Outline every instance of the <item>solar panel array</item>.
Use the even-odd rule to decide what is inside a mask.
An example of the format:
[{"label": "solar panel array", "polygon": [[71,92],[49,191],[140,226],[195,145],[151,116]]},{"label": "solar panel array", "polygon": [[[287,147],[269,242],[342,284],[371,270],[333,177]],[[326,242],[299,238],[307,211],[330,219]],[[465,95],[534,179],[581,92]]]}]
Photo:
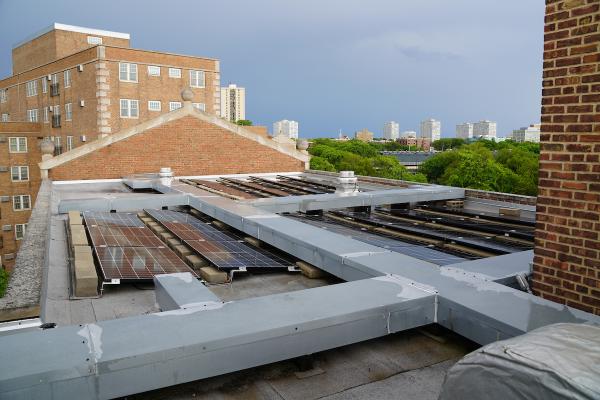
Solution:
[{"label": "solar panel array", "polygon": [[122,280],[129,281],[152,280],[154,275],[179,272],[194,272],[148,228],[144,224],[135,213],[124,213],[83,212],[83,216],[105,281]]},{"label": "solar panel array", "polygon": [[195,250],[212,263],[219,269],[228,270],[261,269],[280,268],[289,269],[294,267],[294,262],[264,248],[255,248],[247,244],[240,235],[229,231],[221,231],[212,226],[208,217],[199,219],[185,213],[166,210],[146,210],[151,216],[161,223],[182,241]]},{"label": "solar panel array", "polygon": [[440,251],[430,247],[406,242],[382,235],[368,232],[359,228],[353,228],[333,220],[318,216],[309,216],[302,214],[291,214],[289,216],[311,225],[315,226],[376,246],[423,260],[440,266],[453,264],[465,261],[465,259],[457,256]]}]

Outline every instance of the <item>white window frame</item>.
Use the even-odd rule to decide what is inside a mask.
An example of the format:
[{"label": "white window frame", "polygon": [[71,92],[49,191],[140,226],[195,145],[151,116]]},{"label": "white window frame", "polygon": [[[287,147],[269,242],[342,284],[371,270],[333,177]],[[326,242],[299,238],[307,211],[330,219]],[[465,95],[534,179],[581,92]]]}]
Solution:
[{"label": "white window frame", "polygon": [[182,75],[182,70],[179,68],[172,68],[170,67],[168,71],[169,78],[172,78],[181,79]]},{"label": "white window frame", "polygon": [[55,136],[53,138],[55,146],[55,154],[58,155],[62,154],[61,140],[61,136]]},{"label": "white window frame", "polygon": [[64,71],[64,76],[63,74],[64,82],[64,88],[67,88],[71,86],[71,70],[69,69]]},{"label": "white window frame", "polygon": [[38,122],[38,109],[28,109],[27,112],[27,121],[30,122]]},{"label": "white window frame", "polygon": [[49,111],[48,107],[44,107],[43,110],[44,110],[43,115],[43,122],[45,123],[49,123]]},{"label": "white window frame", "polygon": [[[31,196],[29,195],[14,195],[13,198],[13,210],[15,211],[19,211],[30,210],[31,208]],[[27,203],[27,207],[25,207],[25,203]]]},{"label": "white window frame", "polygon": [[66,139],[66,150],[69,151],[73,149],[73,136],[67,136]]},{"label": "white window frame", "polygon": [[51,84],[57,84],[58,82],[58,73],[57,75],[56,73],[51,75]]},{"label": "white window frame", "polygon": [[119,80],[123,82],[127,82],[138,83],[138,68],[137,64],[133,63],[119,63]]},{"label": "white window frame", "polygon": [[57,115],[60,116],[61,114],[60,105],[54,105],[53,107],[52,105],[53,115]]},{"label": "white window frame", "polygon": [[91,45],[101,45],[102,43],[102,37],[92,36],[87,36],[87,43]]},{"label": "white window frame", "polygon": [[26,97],[30,97],[38,95],[37,94],[37,80],[32,80],[27,82],[26,83]]},{"label": "white window frame", "polygon": [[[162,107],[161,102],[162,101],[156,100],[152,100],[148,101],[148,110],[151,111],[156,112],[160,112]],[[152,107],[151,104],[158,105],[158,107]]]},{"label": "white window frame", "polygon": [[44,77],[41,79],[42,83],[42,93],[47,93],[48,85],[48,81],[47,77]]},{"label": "white window frame", "polygon": [[[201,70],[191,70],[189,71],[190,79],[190,86],[196,88],[205,88],[205,72]],[[201,83],[200,80],[200,76],[201,78]]]},{"label": "white window frame", "polygon": [[8,99],[8,93],[7,89],[0,89],[0,103],[5,103]]},{"label": "white window frame", "polygon": [[[28,149],[27,137],[9,137],[9,153],[27,153]],[[15,150],[12,150],[14,146]]]},{"label": "white window frame", "polygon": [[[139,118],[139,100],[133,99],[120,99],[120,117],[123,118],[135,119]],[[132,110],[135,109],[135,115],[132,115]],[[135,103],[135,107],[131,106]],[[124,109],[126,111],[124,114]]]},{"label": "white window frame", "polygon": [[1,117],[1,121],[4,122],[8,122],[10,121],[10,117],[8,113],[2,113]]},{"label": "white window frame", "polygon": [[11,166],[11,181],[14,182],[24,182],[29,181],[29,167],[27,166]]},{"label": "white window frame", "polygon": [[26,232],[27,228],[27,224],[15,224],[15,240],[20,240],[24,239]]},{"label": "white window frame", "polygon": [[148,76],[150,76],[157,77],[161,75],[161,70],[160,66],[153,65],[149,65],[147,66],[147,70]]},{"label": "white window frame", "polygon": [[201,111],[205,112],[206,111],[206,107],[205,103],[192,103],[193,108],[194,108]]},{"label": "white window frame", "polygon": [[182,103],[177,101],[170,101],[169,104],[169,111],[173,111],[182,108]]},{"label": "white window frame", "polygon": [[65,106],[65,121],[72,121],[72,103],[66,103]]}]

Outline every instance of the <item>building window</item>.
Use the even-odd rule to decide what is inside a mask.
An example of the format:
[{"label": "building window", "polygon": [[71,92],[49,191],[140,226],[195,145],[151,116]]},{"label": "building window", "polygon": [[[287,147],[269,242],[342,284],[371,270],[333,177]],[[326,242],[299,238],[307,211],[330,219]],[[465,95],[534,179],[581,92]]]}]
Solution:
[{"label": "building window", "polygon": [[43,110],[43,122],[45,123],[49,123],[49,107],[44,107]]},{"label": "building window", "polygon": [[181,78],[181,69],[177,68],[169,68],[169,77],[172,78]]},{"label": "building window", "polygon": [[24,210],[28,210],[31,208],[30,201],[30,195],[15,195],[17,196],[13,196],[13,209],[16,211]]},{"label": "building window", "polygon": [[60,105],[56,105],[52,107],[52,111],[55,116],[60,116],[61,113],[60,109]]},{"label": "building window", "polygon": [[71,121],[72,119],[72,103],[68,103],[66,104],[65,105],[65,120],[67,121]]},{"label": "building window", "polygon": [[26,96],[29,97],[37,95],[37,81],[35,80],[30,81],[26,82]]},{"label": "building window", "polygon": [[9,152],[12,153],[26,153],[27,151],[27,138],[25,137],[10,137],[9,140]]},{"label": "building window", "polygon": [[42,81],[42,91],[43,93],[47,93],[48,82],[47,77],[43,77],[41,81]]},{"label": "building window", "polygon": [[27,166],[12,166],[11,169],[11,178],[13,182],[20,181],[28,181],[29,179],[29,167]]},{"label": "building window", "polygon": [[87,36],[87,40],[88,44],[93,45],[101,45],[102,43],[102,39],[101,37],[91,36]]},{"label": "building window", "polygon": [[193,87],[200,88],[204,88],[205,86],[205,78],[204,71],[197,71],[191,70],[190,73],[190,86]]},{"label": "building window", "polygon": [[54,139],[55,148],[54,155],[56,156],[62,154],[63,150],[62,152],[61,137],[59,136],[55,136]]},{"label": "building window", "polygon": [[150,66],[149,64],[148,69],[148,75],[151,76],[160,76],[160,73],[161,71],[159,66]]},{"label": "building window", "polygon": [[126,99],[120,99],[120,114],[121,118],[138,118],[139,103],[138,100]]},{"label": "building window", "polygon": [[73,149],[73,136],[67,136],[66,139],[66,150],[69,151]]},{"label": "building window", "polygon": [[173,102],[173,101],[169,103],[169,107],[170,111],[173,111],[178,109],[182,107],[182,103],[180,102]]},{"label": "building window", "polygon": [[161,111],[161,102],[159,101],[153,100],[155,101],[150,100],[152,101],[148,101],[148,110],[151,111]]},{"label": "building window", "polygon": [[51,84],[57,84],[58,82],[58,74],[52,74],[51,79]]},{"label": "building window", "polygon": [[0,103],[5,103],[7,101],[8,97],[7,89],[0,89]]},{"label": "building window", "polygon": [[27,110],[27,118],[28,122],[38,122],[38,109],[29,109],[31,110]]},{"label": "building window", "polygon": [[196,109],[200,110],[201,111],[205,111],[205,104],[203,103],[192,103],[192,106]]},{"label": "building window", "polygon": [[129,63],[119,63],[119,77],[120,81],[131,82],[137,82],[137,64]]},{"label": "building window", "polygon": [[4,122],[9,122],[9,114],[5,113],[4,112],[1,116],[1,121]]},{"label": "building window", "polygon": [[15,224],[15,239],[17,240],[21,240],[24,238],[27,226],[27,224]]},{"label": "building window", "polygon": [[70,87],[71,83],[71,71],[69,70],[65,70],[64,73],[64,86],[65,88]]}]

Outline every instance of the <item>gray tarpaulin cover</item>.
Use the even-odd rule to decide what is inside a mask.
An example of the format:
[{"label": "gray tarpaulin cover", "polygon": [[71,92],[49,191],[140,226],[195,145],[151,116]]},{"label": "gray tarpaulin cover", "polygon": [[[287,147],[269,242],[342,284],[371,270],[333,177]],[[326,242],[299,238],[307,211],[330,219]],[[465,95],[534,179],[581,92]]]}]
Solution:
[{"label": "gray tarpaulin cover", "polygon": [[580,324],[570,324],[564,323],[546,326],[517,337],[489,344],[467,355],[451,368],[447,373],[439,400],[477,399],[538,399],[542,400],[565,399],[600,399],[600,327]]}]

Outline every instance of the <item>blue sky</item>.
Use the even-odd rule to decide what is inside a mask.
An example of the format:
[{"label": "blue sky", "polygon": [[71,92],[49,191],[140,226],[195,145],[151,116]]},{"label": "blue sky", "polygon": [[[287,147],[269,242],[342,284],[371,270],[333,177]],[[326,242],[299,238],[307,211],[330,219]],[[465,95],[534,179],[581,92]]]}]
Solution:
[{"label": "blue sky", "polygon": [[217,58],[221,60],[222,84],[233,83],[246,87],[247,118],[270,127],[274,121],[285,118],[299,120],[301,137],[337,136],[340,129],[347,135],[366,127],[380,137],[385,120],[399,121],[401,130],[418,130],[419,121],[431,117],[442,120],[442,136],[453,137],[456,123],[485,119],[497,120],[499,137],[515,128],[539,121],[542,65],[544,0],[369,0],[304,0],[300,1],[254,0],[185,1],[169,2],[150,0],[106,1],[67,0],[45,1],[23,0],[0,0],[0,77],[10,76],[10,55],[13,44],[54,22],[131,33],[133,47]]}]

